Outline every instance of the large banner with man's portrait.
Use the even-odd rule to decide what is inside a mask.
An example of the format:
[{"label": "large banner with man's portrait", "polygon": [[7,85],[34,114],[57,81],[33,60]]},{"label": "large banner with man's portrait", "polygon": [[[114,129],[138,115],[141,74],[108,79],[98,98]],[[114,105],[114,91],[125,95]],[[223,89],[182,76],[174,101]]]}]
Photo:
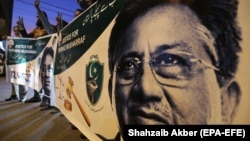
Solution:
[{"label": "large banner with man's portrait", "polygon": [[[214,1],[183,3],[177,5],[156,0],[142,1],[130,1],[125,5],[123,1],[102,0],[94,4],[79,17],[62,30],[55,65],[55,76],[56,104],[68,119],[85,135],[91,140],[106,139],[113,139],[119,131],[124,132],[124,125],[133,124],[219,124],[249,124],[250,115],[247,102],[249,90],[247,86],[249,73],[244,73],[244,68],[249,68],[249,64],[244,61],[249,59],[247,45],[246,34],[250,34],[244,25],[248,20],[243,17],[247,10],[242,10],[248,1],[240,1],[237,9],[237,3]],[[236,26],[242,27],[242,42],[240,38],[240,31]],[[205,13],[202,9],[210,11]],[[197,8],[209,6],[208,8]]]},{"label": "large banner with man's portrait", "polygon": [[[138,125],[132,127],[136,128],[140,125],[187,125],[194,124],[205,125],[224,124],[228,125],[235,124],[250,124],[249,95],[250,90],[249,83],[250,74],[248,70],[250,66],[249,62],[250,42],[247,38],[250,34],[249,26],[250,22],[248,16],[249,11],[247,6],[250,4],[249,0],[242,0],[238,2],[234,0],[178,1],[146,0],[98,0],[77,18],[65,27],[58,35],[47,36],[36,39],[10,38],[8,45],[8,65],[11,76],[10,82],[24,84],[38,90],[44,85],[36,80],[40,76],[46,78],[46,72],[52,69],[54,74],[52,88],[55,92],[51,101],[65,116],[74,125],[90,140],[117,140],[125,138],[130,135],[147,135],[151,133],[133,129],[127,134],[127,125]],[[58,38],[54,62],[51,66],[43,65],[43,53],[47,52],[46,48],[52,46],[54,37]],[[165,128],[173,137],[179,134]],[[163,135],[159,128],[153,129],[159,129],[158,136]],[[39,72],[35,70],[42,70],[45,72]],[[32,67],[32,71],[26,70]]]},{"label": "large banner with man's portrait", "polygon": [[[6,54],[7,58],[6,60],[7,64],[6,75],[6,80],[12,83],[24,85],[41,92],[43,94],[47,84],[48,89],[51,89],[51,104],[55,106],[54,89],[54,80],[53,73],[54,58],[57,47],[57,34],[52,34],[38,38],[30,38],[12,37],[8,37],[6,41]],[[44,65],[47,56],[52,56],[51,65]]]}]

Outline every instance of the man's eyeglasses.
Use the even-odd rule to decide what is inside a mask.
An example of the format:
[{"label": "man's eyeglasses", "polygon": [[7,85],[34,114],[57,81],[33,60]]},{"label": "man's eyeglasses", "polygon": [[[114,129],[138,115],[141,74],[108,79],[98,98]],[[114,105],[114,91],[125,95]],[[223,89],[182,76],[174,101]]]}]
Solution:
[{"label": "man's eyeglasses", "polygon": [[[128,57],[124,59],[121,60],[121,61],[115,69],[114,73],[115,73],[117,80],[118,78],[118,83],[123,84],[133,84],[137,82],[143,74],[143,64],[147,63],[150,67],[155,79],[156,79],[158,83],[162,84],[171,85],[175,85],[172,83],[178,83],[182,81],[182,80],[186,80],[197,73],[199,69],[212,69],[216,71],[219,71],[219,69],[211,64],[202,59],[196,58],[189,53],[185,52],[175,52],[175,54],[167,53],[163,53],[155,57],[150,59],[149,61],[145,61],[136,57]],[[198,64],[202,64],[203,68],[202,66]]]}]

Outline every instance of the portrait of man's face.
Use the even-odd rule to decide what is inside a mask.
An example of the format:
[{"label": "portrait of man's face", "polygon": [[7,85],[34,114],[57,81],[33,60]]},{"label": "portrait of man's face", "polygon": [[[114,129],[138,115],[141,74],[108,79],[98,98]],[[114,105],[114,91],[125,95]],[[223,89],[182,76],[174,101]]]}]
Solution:
[{"label": "portrait of man's face", "polygon": [[8,39],[10,40],[7,40],[7,44],[8,48],[14,48],[14,41],[12,39]]},{"label": "portrait of man's face", "polygon": [[52,48],[56,43],[56,41],[57,37],[55,35],[52,41]]},{"label": "portrait of man's face", "polygon": [[52,55],[48,53],[48,55],[47,53],[44,57],[44,62],[41,63],[41,77],[42,87],[44,91],[46,94],[50,94],[51,88],[51,83],[52,83],[54,82],[51,82],[53,73],[53,56],[50,56]]},{"label": "portrait of man's face", "polygon": [[229,122],[223,116],[221,100],[223,90],[218,83],[216,73],[220,69],[212,64],[217,64],[218,60],[214,45],[214,39],[209,30],[203,26],[198,18],[188,7],[181,5],[166,5],[153,8],[136,18],[121,37],[117,47],[119,50],[115,59],[113,76],[112,81],[112,87],[113,101],[117,116],[122,130],[124,125],[136,124],[147,125],[180,124],[219,124]]}]

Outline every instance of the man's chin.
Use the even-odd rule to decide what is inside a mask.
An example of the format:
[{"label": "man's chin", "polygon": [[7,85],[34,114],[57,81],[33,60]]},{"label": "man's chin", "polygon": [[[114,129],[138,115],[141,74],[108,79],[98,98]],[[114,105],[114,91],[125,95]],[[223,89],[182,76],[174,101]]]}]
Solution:
[{"label": "man's chin", "polygon": [[50,94],[51,91],[48,89],[44,89],[44,93],[46,94]]},{"label": "man's chin", "polygon": [[133,124],[140,125],[165,125],[167,124],[163,122],[156,119],[150,118],[146,118],[142,116],[135,116],[137,117],[133,117]]}]

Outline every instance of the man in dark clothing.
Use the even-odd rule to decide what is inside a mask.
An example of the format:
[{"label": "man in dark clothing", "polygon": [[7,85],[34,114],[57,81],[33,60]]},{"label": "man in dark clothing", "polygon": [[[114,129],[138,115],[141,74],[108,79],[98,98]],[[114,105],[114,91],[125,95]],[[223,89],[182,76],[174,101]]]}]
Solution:
[{"label": "man in dark clothing", "polygon": [[[27,33],[26,29],[23,22],[23,18],[21,17],[19,17],[19,19],[17,23],[19,27],[20,32],[22,35],[22,37],[28,37],[35,38],[43,36],[48,34],[44,27],[42,22],[40,18],[38,17],[40,16],[37,16],[38,20],[37,18],[36,26],[31,32]],[[40,102],[41,100],[41,98],[39,92],[36,90],[34,90],[34,96],[29,99],[23,102],[26,102],[24,103],[36,102]],[[46,16],[47,18],[47,14],[45,12],[41,12]]]}]

